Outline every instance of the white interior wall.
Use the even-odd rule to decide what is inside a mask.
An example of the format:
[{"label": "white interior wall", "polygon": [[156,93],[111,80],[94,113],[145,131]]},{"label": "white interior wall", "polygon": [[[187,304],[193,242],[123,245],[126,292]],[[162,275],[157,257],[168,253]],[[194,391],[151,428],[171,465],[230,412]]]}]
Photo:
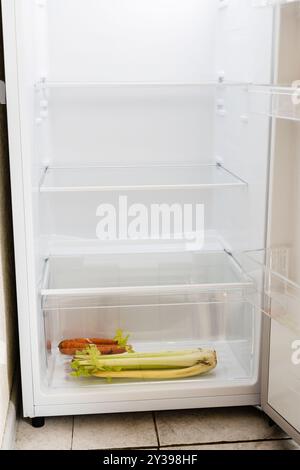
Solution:
[{"label": "white interior wall", "polygon": [[[46,75],[50,81],[87,83],[92,82],[113,82],[195,83],[214,80],[215,18],[217,2],[210,0],[130,0],[88,0],[84,2],[77,0],[53,0],[47,5],[48,25],[48,70]],[[69,89],[51,90],[50,97],[49,131],[51,136],[51,154],[48,159],[55,165],[70,165],[86,163],[163,162],[189,161],[206,162],[213,160],[213,113],[214,93],[209,88],[197,89],[188,87],[179,89],[145,87],[138,89],[130,87],[94,88]]]},{"label": "white interior wall", "polygon": [[139,0],[104,0],[52,0],[48,2],[49,60],[49,80],[60,81],[144,82],[190,82],[213,79],[213,57],[214,37],[212,33],[214,29],[216,0]]},{"label": "white interior wall", "polygon": [[221,72],[226,81],[248,83],[246,82],[261,83],[270,83],[270,52],[272,45],[273,7],[261,8],[255,8],[253,0],[227,0],[229,1],[218,0],[219,7],[217,17],[217,34],[215,64],[217,74]]},{"label": "white interior wall", "polygon": [[[267,185],[268,179],[269,137],[269,118],[250,113],[249,102],[250,98],[245,87],[225,87],[217,92],[218,105],[222,112],[217,112],[215,118],[215,157],[223,163],[225,167],[248,183],[248,188],[242,197],[237,197],[233,192],[225,198],[215,198],[215,224],[230,249],[234,251],[263,248],[265,244],[266,210]],[[250,0],[230,0],[217,12],[216,73],[221,73],[226,81],[237,83],[270,83],[272,68],[273,12],[273,8],[255,8]]]},{"label": "white interior wall", "polygon": [[95,164],[135,163],[140,165],[152,163],[189,162],[207,163],[213,160],[213,121],[214,93],[212,87],[196,88],[138,87],[105,87],[101,88],[65,89],[51,90],[49,122],[51,148],[50,163],[55,166],[67,166]]}]

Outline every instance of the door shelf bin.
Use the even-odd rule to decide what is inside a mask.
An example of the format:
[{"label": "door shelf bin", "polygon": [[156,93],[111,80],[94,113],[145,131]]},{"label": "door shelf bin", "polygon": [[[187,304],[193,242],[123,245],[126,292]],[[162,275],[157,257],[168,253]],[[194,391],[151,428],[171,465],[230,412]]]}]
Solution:
[{"label": "door shelf bin", "polygon": [[288,250],[281,247],[273,250],[262,250],[245,252],[235,255],[245,273],[252,280],[254,288],[252,293],[248,292],[248,297],[254,305],[260,305],[263,312],[268,317],[296,334],[300,334],[300,286],[289,279],[289,259]]},{"label": "door shelf bin", "polygon": [[300,96],[299,87],[268,86],[266,85],[260,86],[258,85],[248,86],[249,98],[249,103],[250,111],[256,114],[260,114],[276,118],[300,122],[300,111],[299,98]]}]

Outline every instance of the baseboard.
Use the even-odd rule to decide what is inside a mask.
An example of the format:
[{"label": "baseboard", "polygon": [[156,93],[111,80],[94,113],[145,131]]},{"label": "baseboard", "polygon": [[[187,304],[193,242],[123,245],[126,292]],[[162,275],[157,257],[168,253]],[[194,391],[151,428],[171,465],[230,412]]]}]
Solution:
[{"label": "baseboard", "polygon": [[1,446],[1,450],[12,450],[15,448],[15,444],[17,425],[18,412],[19,402],[19,389],[20,391],[19,382],[19,376],[16,372],[14,379],[10,401],[7,415],[4,433]]}]

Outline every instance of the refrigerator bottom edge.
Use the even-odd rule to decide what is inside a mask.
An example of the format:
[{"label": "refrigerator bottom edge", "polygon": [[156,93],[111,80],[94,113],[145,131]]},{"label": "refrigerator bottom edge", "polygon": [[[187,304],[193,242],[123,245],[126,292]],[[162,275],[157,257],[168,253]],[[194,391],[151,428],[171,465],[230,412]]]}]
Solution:
[{"label": "refrigerator bottom edge", "polygon": [[253,406],[259,406],[261,403],[261,397],[257,386],[252,386],[253,388],[247,387],[244,392],[239,388],[239,394],[230,393],[221,395],[219,390],[215,395],[201,396],[191,396],[154,398],[130,400],[98,402],[67,403],[63,403],[35,405],[27,409],[33,409],[33,416],[32,412],[26,413],[26,406],[23,413],[25,418],[60,416],[98,414],[135,412],[156,411],[179,410],[186,409],[211,408]]},{"label": "refrigerator bottom edge", "polygon": [[260,406],[260,394],[245,395],[216,397],[184,398],[180,399],[148,400],[144,400],[132,402],[94,403],[77,404],[45,405],[34,407],[34,416],[24,416],[29,418],[38,417],[64,416],[71,415],[81,415],[96,414],[117,413],[176,410],[203,408],[212,408],[252,406]]}]

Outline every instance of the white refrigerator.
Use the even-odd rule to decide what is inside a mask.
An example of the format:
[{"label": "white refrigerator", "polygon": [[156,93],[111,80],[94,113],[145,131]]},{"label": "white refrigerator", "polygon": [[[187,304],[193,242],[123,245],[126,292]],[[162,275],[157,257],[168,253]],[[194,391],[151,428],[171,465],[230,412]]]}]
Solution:
[{"label": "white refrigerator", "polygon": [[[16,265],[23,404],[23,416],[32,418],[36,427],[48,416],[174,409],[257,405],[299,442],[300,420],[300,113],[300,1],[251,0],[2,0]],[[62,340],[76,338],[112,338],[117,330],[122,330],[136,351],[151,352],[212,348],[217,352],[218,366],[208,374],[174,380],[118,379],[108,382],[96,377],[71,377],[69,357],[60,353],[58,346]]]}]

